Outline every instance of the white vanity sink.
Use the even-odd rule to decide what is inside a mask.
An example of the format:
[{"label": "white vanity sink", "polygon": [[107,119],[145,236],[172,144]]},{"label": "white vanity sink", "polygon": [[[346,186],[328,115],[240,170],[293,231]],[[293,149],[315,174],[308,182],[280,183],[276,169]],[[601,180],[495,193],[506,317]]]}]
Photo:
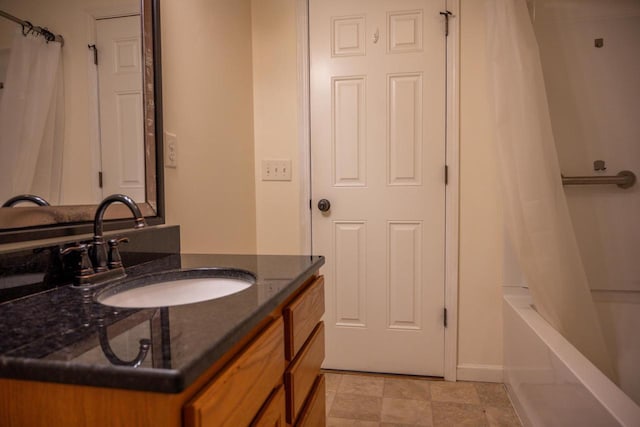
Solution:
[{"label": "white vanity sink", "polygon": [[[241,275],[236,274],[230,275],[214,270],[213,275],[222,277],[194,277],[190,274],[185,274],[183,278],[175,274],[150,277],[137,286],[117,286],[97,295],[97,301],[103,305],[126,308],[145,308],[169,306],[188,304],[211,300],[231,295],[249,288],[254,282],[253,278],[245,272]],[[197,276],[207,276],[206,269],[204,273]],[[143,282],[152,282],[147,284]]]}]

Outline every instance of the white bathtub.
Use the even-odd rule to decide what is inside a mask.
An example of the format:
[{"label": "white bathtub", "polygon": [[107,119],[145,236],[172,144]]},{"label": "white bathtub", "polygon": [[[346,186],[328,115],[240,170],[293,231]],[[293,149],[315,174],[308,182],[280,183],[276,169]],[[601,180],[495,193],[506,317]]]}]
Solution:
[{"label": "white bathtub", "polygon": [[526,289],[506,287],[504,299],[504,381],[518,414],[525,425],[546,427],[557,426],[621,426],[640,427],[640,407],[593,365],[539,315],[531,306],[531,298]]}]

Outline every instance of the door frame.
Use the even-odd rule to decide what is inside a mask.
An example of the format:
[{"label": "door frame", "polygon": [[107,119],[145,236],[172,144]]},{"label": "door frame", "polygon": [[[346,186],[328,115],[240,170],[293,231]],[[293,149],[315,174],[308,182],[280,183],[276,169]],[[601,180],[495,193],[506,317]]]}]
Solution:
[{"label": "door frame", "polygon": [[[445,188],[445,305],[447,312],[447,326],[444,331],[444,379],[448,381],[456,381],[457,375],[458,307],[459,222],[459,113],[460,27],[459,22],[460,0],[446,0],[446,7],[452,14],[449,20],[449,32],[446,49],[446,95],[445,160],[448,167],[448,182]],[[302,229],[300,247],[303,253],[312,253],[312,239],[311,208],[312,193],[311,180],[310,89],[309,14],[309,0],[296,0],[297,49],[298,65],[297,69],[298,101],[298,135],[300,159],[299,175],[300,183],[300,223]]]}]

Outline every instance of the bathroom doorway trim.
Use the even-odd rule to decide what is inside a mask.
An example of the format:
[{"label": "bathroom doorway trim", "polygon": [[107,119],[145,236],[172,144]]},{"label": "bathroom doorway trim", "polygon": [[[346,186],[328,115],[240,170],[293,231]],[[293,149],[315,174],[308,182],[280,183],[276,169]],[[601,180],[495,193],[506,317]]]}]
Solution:
[{"label": "bathroom doorway trim", "polygon": [[[446,160],[448,179],[445,192],[445,304],[447,312],[447,325],[445,329],[444,378],[448,381],[457,381],[458,304],[459,192],[459,118],[460,30],[459,22],[460,0],[446,0],[447,9],[451,14],[446,50]],[[310,201],[312,197],[311,187],[310,118],[310,88],[309,15],[309,7],[308,0],[296,0],[296,12],[298,69],[297,73],[298,95],[298,131],[300,166],[299,170],[300,188],[300,223],[302,228],[300,246],[302,253],[311,253],[312,246]]]}]

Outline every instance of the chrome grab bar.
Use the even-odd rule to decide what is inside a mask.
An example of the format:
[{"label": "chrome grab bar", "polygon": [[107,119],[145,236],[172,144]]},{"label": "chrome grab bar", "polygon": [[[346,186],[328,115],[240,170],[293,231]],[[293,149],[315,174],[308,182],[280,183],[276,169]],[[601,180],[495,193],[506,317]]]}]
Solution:
[{"label": "chrome grab bar", "polygon": [[636,181],[636,176],[632,171],[624,170],[613,176],[582,176],[568,177],[562,176],[562,185],[603,185],[614,184],[621,188],[626,189],[632,187]]}]

